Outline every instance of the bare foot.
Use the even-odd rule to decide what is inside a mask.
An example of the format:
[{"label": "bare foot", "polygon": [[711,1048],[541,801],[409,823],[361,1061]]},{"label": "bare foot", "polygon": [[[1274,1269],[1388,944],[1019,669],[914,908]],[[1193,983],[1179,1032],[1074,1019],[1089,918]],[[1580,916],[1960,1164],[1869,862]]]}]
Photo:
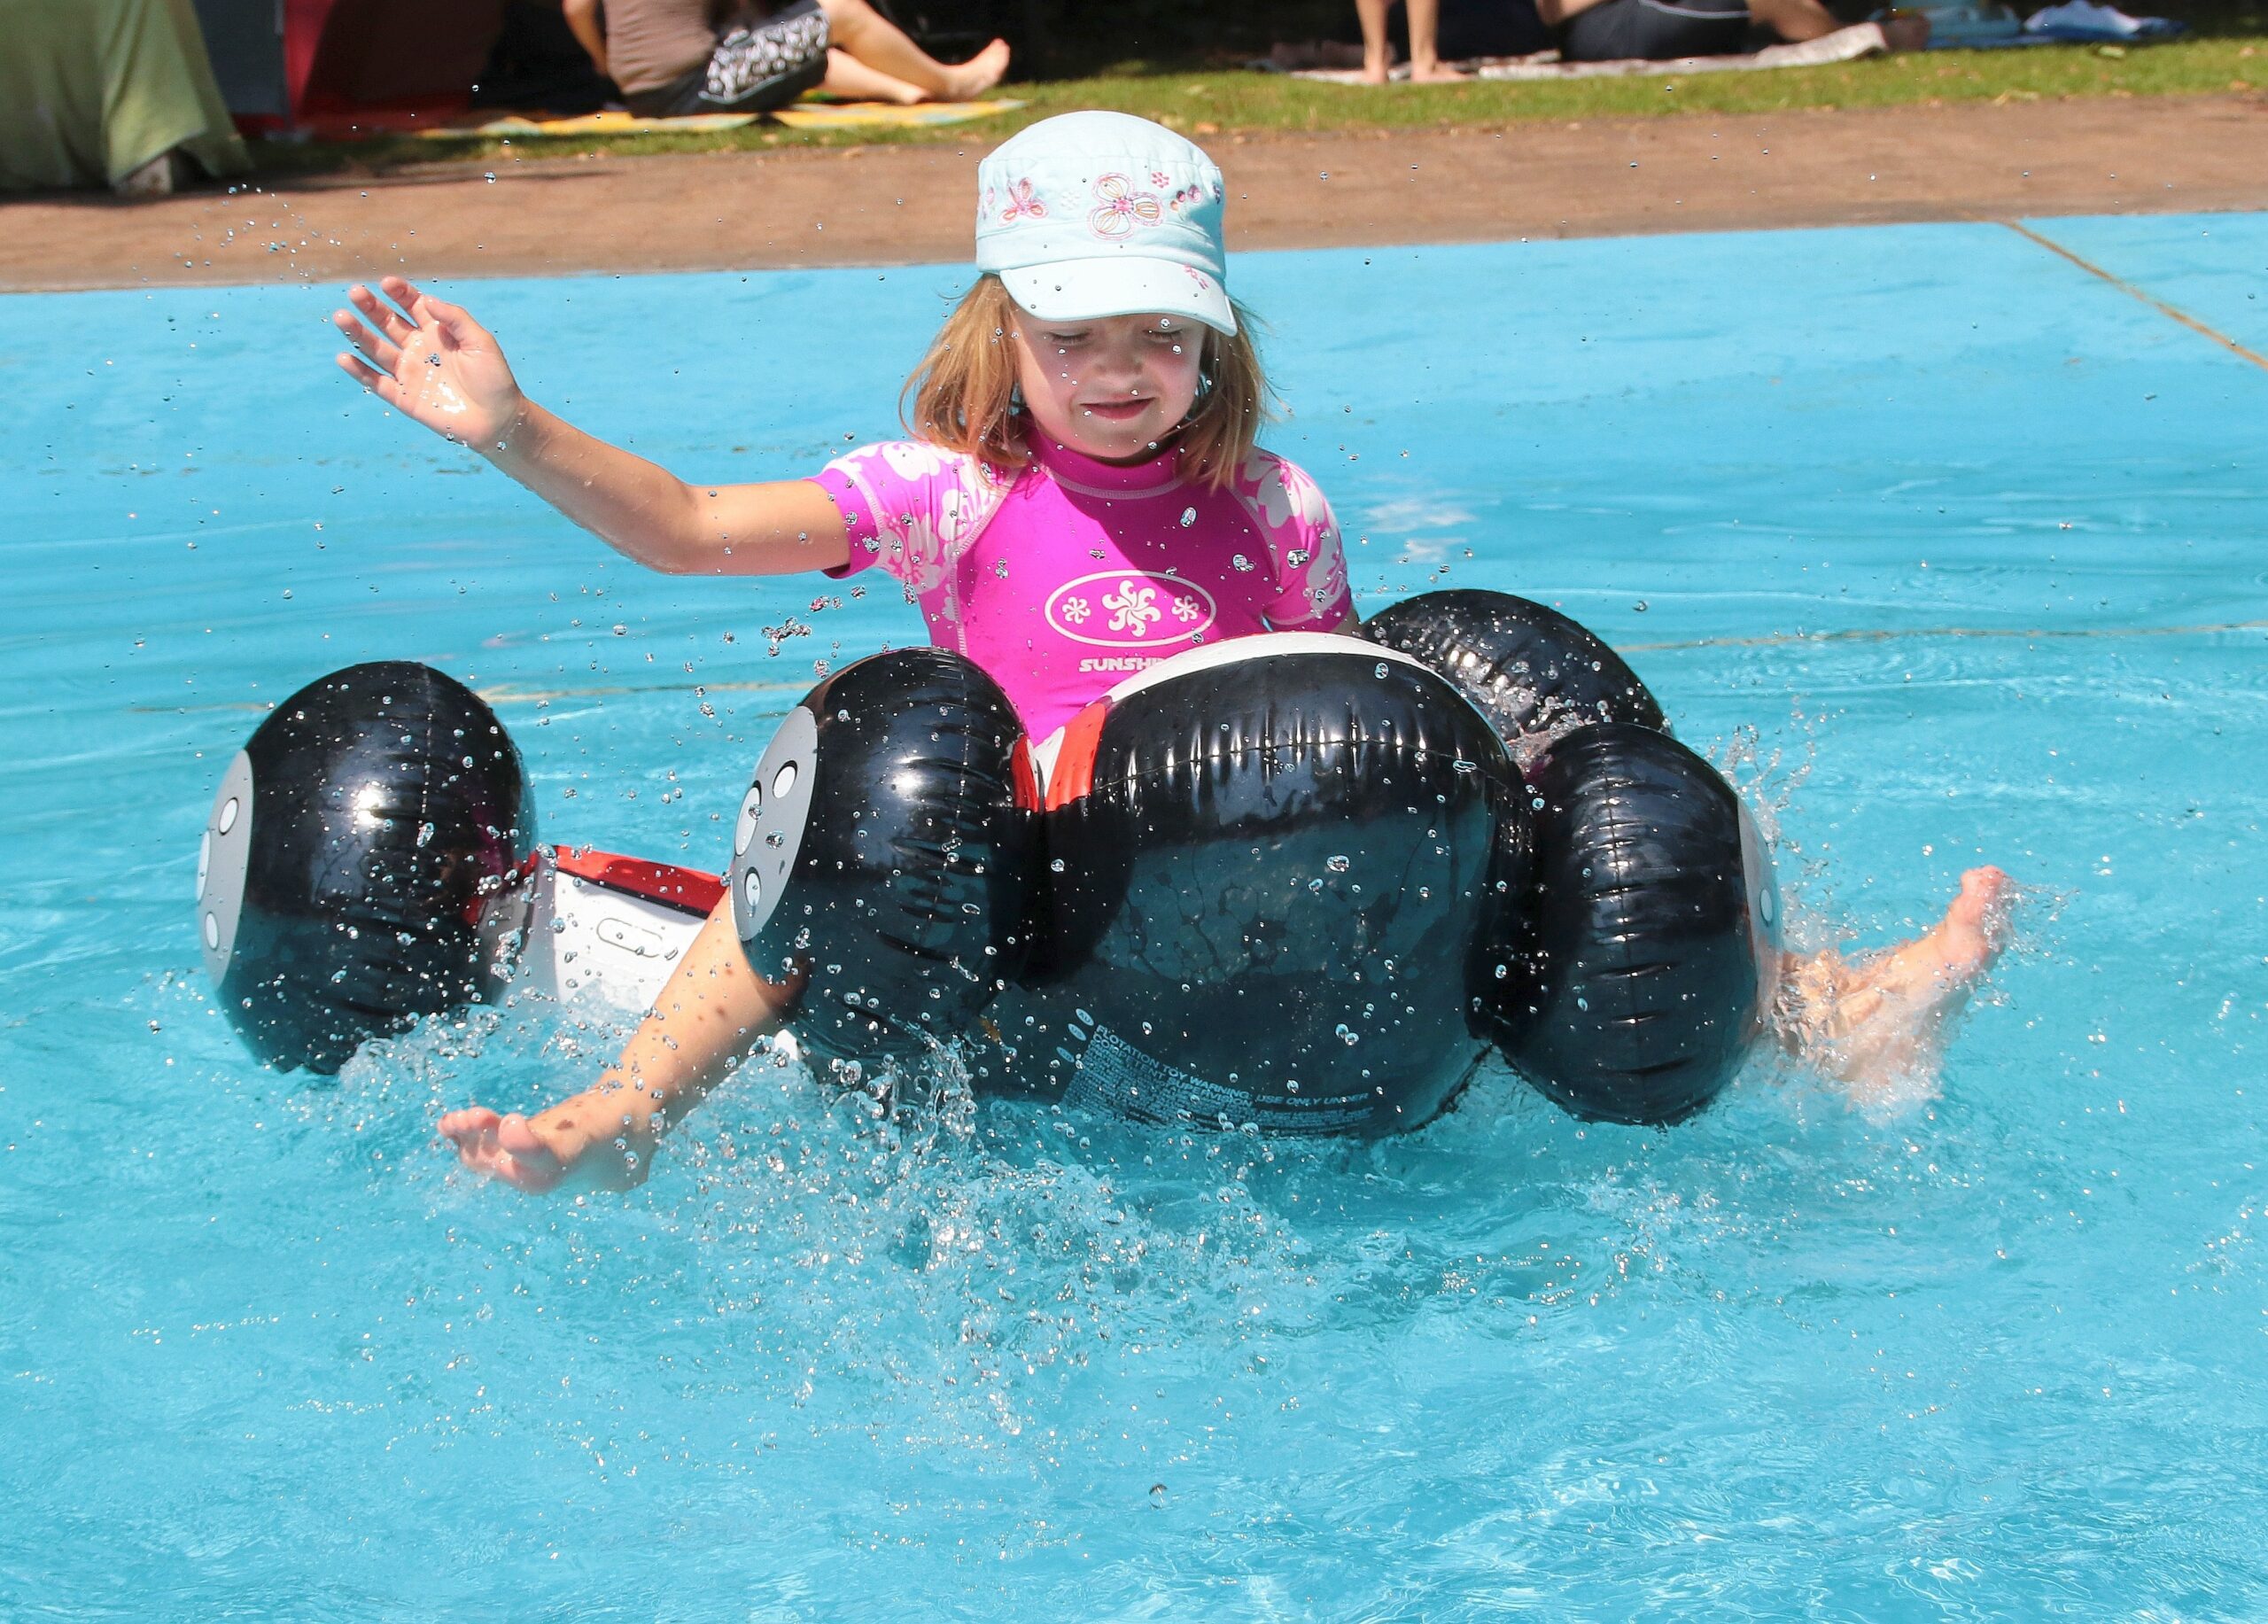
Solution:
[{"label": "bare foot", "polygon": [[945,92],[936,98],[942,101],[965,102],[977,99],[998,84],[1005,76],[1009,66],[1011,49],[1006,41],[996,38],[969,60],[947,71]]},{"label": "bare foot", "polygon": [[1926,1071],[1940,1053],[1943,1031],[2007,944],[2008,875],[1995,866],[1984,866],[1964,873],[1961,891],[1938,926],[1915,940],[1852,962],[1831,952],[1794,967],[1783,983],[1791,1039],[1801,1056],[1849,1084],[1861,1100],[1884,1097],[1899,1084]]},{"label": "bare foot", "polygon": [[1922,51],[1927,48],[1930,31],[1930,19],[1926,15],[1913,14],[1905,16],[1894,16],[1880,24],[1889,50],[1893,52]]},{"label": "bare foot", "polygon": [[1385,85],[1390,81],[1390,55],[1373,56],[1366,51],[1361,71],[1361,82],[1366,84]]},{"label": "bare foot", "polygon": [[1413,83],[1437,83],[1466,82],[1473,76],[1467,72],[1437,60],[1430,63],[1412,63],[1410,80]]}]

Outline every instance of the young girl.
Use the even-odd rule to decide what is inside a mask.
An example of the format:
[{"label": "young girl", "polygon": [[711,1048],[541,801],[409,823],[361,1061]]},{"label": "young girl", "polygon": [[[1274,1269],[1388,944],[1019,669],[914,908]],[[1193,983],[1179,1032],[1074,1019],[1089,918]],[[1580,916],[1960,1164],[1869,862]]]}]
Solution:
[{"label": "young girl", "polygon": [[[388,277],[385,302],[360,286],[333,320],[359,352],[338,364],[403,415],[471,447],[625,555],[667,572],[768,574],[819,569],[836,578],[880,563],[918,600],[935,641],[974,657],[1003,686],[1035,739],[1134,672],[1195,643],[1270,630],[1350,631],[1356,626],[1336,526],[1313,481],[1254,442],[1268,394],[1255,349],[1224,284],[1222,176],[1202,151],[1157,125],[1120,114],[1082,112],[1034,124],[980,164],[976,283],[948,319],[909,387],[914,439],[854,450],[808,479],[713,488],[692,484],[576,430],[521,394],[493,338],[462,309]],[[474,1107],[441,1119],[466,1165],[525,1189],[639,1183],[665,1125],[695,1106],[756,1036],[782,1025],[800,989],[766,982],[747,966],[726,901],[710,917],[657,1004],[594,1087],[530,1117]],[[1980,871],[1939,929],[1856,974],[1824,958],[1788,981],[1810,989],[1822,1033],[1860,1053],[1882,1011],[1950,1010],[1993,952],[1989,921],[1998,871]]]}]

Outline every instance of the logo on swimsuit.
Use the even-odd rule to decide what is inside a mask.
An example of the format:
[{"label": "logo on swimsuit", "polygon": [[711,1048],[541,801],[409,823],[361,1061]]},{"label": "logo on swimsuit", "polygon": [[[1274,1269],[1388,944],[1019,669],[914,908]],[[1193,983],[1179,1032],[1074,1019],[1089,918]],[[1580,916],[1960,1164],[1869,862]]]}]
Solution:
[{"label": "logo on swimsuit", "polygon": [[1046,601],[1044,610],[1049,626],[1066,638],[1095,647],[1158,650],[1192,646],[1215,621],[1217,605],[1204,587],[1179,577],[1140,571],[1115,571],[1086,575],[1060,586]]}]

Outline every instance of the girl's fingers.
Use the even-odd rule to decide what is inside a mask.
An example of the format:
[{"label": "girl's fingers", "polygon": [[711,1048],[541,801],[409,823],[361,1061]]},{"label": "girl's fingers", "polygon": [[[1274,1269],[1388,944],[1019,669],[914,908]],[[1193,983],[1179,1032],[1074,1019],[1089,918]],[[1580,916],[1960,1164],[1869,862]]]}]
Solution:
[{"label": "girl's fingers", "polygon": [[420,290],[399,276],[386,276],[380,279],[379,287],[385,296],[408,315],[408,318],[414,326],[417,321],[417,306],[426,297]]},{"label": "girl's fingers", "polygon": [[401,409],[402,392],[391,376],[377,370],[359,358],[342,352],[335,357],[336,364],[358,384],[392,407]]},{"label": "girl's fingers", "polygon": [[438,1124],[439,1131],[446,1136],[455,1138],[472,1130],[494,1127],[501,1119],[495,1111],[489,1107],[472,1107],[445,1114]]},{"label": "girl's fingers", "polygon": [[415,330],[415,323],[399,310],[382,301],[365,286],[357,284],[349,290],[349,298],[356,307],[378,330],[397,345],[403,343]]},{"label": "girl's fingers", "polygon": [[334,314],[333,325],[377,368],[390,375],[398,368],[400,352],[395,345],[385,341],[361,322],[354,321],[347,312],[340,311]]}]

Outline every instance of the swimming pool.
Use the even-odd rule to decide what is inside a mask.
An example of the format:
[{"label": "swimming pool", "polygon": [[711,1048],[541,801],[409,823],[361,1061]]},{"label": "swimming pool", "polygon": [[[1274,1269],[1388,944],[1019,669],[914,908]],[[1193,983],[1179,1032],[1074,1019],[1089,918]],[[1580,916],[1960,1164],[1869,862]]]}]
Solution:
[{"label": "swimming pool", "polygon": [[[2259,1465],[2268,1455],[2268,1146],[2260,1063],[2268,973],[2265,369],[2268,216],[2036,221],[1974,225],[1254,256],[1237,265],[1297,416],[1271,436],[1334,500],[1366,609],[1430,584],[1499,586],[1559,603],[1628,651],[1690,742],[1725,744],[1751,723],[1784,790],[1783,869],[1808,913],[1881,939],[1936,913],[1962,867],[1989,856],[2038,889],[2027,938],[1958,1041],[1937,1102],[1876,1121],[1809,1083],[1757,1071],[1701,1119],[1667,1133],[1576,1124],[1495,1072],[1435,1126],[1371,1148],[1172,1135],[1003,1105],[879,1123],[778,1071],[722,1092],[632,1196],[547,1204],[469,1184],[431,1139],[445,1104],[526,1105],[589,1073],[609,1039],[530,1009],[408,1037],[320,1090],[254,1070],[204,996],[188,904],[210,788],[268,702],[353,659],[424,658],[489,692],[532,762],[546,835],[720,867],[733,804],[773,719],[831,662],[920,636],[893,588],[644,575],[329,372],[330,289],[199,290],[0,299],[0,361],[15,453],[0,469],[11,616],[0,636],[0,1612],[356,1616],[1459,1618],[1531,1606],[1565,1616],[2256,1616],[2268,1606]],[[897,384],[958,284],[953,268],[495,283],[466,290],[540,399],[694,475],[773,477],[888,431]]]}]

